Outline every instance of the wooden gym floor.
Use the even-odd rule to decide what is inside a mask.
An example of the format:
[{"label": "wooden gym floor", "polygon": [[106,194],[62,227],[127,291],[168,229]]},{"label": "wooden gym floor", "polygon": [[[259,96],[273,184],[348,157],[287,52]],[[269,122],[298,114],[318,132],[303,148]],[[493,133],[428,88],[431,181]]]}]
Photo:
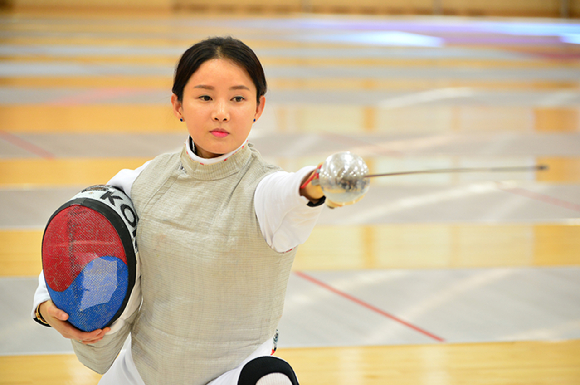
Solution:
[{"label": "wooden gym floor", "polygon": [[357,205],[337,210],[325,210],[309,241],[299,249],[288,291],[278,354],[292,363],[302,384],[330,385],[427,384],[580,384],[580,39],[580,24],[558,20],[377,17],[302,15],[269,17],[188,15],[160,16],[61,14],[3,14],[0,21],[0,384],[96,384],[99,378],[77,362],[67,341],[52,331],[36,325],[29,315],[40,266],[40,243],[43,227],[51,212],[85,186],[104,183],[121,168],[133,168],[160,153],[181,147],[186,133],[172,115],[169,103],[172,71],[180,54],[193,43],[210,35],[233,35],[247,42],[261,56],[269,81],[266,111],[251,133],[251,140],[266,157],[291,172],[307,164],[317,164],[336,151],[350,150],[364,157],[373,172],[469,167],[549,165],[546,172],[443,174],[375,179],[367,196]]}]

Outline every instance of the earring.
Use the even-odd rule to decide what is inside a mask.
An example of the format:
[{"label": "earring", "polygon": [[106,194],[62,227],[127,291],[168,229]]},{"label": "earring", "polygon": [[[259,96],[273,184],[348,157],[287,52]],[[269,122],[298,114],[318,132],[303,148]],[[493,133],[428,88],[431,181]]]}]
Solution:
[{"label": "earring", "polygon": [[180,122],[183,122],[183,118],[180,118]]},{"label": "earring", "polygon": [[253,119],[253,122],[256,122],[256,119]]}]

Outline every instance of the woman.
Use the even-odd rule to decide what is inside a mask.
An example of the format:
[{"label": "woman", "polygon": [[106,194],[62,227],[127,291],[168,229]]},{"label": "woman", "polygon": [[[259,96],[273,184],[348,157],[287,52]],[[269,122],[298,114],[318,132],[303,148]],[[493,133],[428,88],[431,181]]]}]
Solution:
[{"label": "woman", "polygon": [[[265,162],[260,155],[247,141],[252,125],[262,114],[265,104],[266,82],[261,64],[252,50],[240,41],[232,38],[211,38],[189,48],[182,56],[176,70],[171,101],[175,116],[186,125],[189,135],[183,151],[160,156],[135,170],[121,170],[108,184],[120,187],[131,197],[140,220],[137,233],[140,261],[140,280],[124,313],[111,327],[86,333],[76,329],[66,322],[68,316],[52,304],[47,293],[42,273],[35,297],[35,317],[49,325],[71,340],[79,360],[92,369],[104,375],[100,384],[226,384],[277,385],[298,384],[293,371],[285,361],[270,356],[275,348],[276,328],[282,313],[285,292],[296,247],[307,239],[321,211],[325,198],[321,189],[306,182],[315,167],[306,167],[295,173],[287,173]],[[132,348],[120,350],[130,332]]]}]

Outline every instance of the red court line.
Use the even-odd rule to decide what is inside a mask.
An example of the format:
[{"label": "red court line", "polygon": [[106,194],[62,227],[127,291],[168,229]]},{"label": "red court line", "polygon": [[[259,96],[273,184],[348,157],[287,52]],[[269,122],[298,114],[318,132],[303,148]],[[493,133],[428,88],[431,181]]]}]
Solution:
[{"label": "red court line", "polygon": [[580,59],[580,53],[576,52],[558,52],[534,50],[509,50],[512,52],[528,54],[528,55],[540,58],[548,59],[561,60],[576,60]]},{"label": "red court line", "polygon": [[105,103],[111,99],[119,97],[129,96],[142,93],[144,91],[140,89],[122,88],[106,88],[104,89],[93,89],[79,93],[75,95],[54,100],[47,104],[62,106],[69,106],[89,104]]},{"label": "red court line", "polygon": [[498,188],[503,191],[527,197],[531,199],[558,206],[566,208],[572,210],[580,212],[580,205],[553,197],[548,195],[534,192],[520,188],[503,188],[500,183],[498,186]]},{"label": "red court line", "polygon": [[39,156],[45,159],[53,159],[56,157],[51,153],[42,148],[35,145],[19,137],[9,133],[5,131],[0,130],[0,137],[6,141],[31,153]]},{"label": "red court line", "polygon": [[295,274],[302,278],[326,289],[342,297],[351,301],[372,311],[390,319],[403,325],[439,342],[444,342],[444,339],[424,330],[419,327],[412,324],[388,313],[370,304],[350,295],[335,288],[303,272],[296,271]]}]

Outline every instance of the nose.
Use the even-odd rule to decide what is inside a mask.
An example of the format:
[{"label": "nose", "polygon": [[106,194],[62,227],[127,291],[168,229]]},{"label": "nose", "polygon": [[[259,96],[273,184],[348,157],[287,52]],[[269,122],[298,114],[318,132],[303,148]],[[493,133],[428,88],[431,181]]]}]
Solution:
[{"label": "nose", "polygon": [[216,105],[216,107],[213,113],[213,120],[219,122],[225,122],[229,121],[229,113],[227,109],[227,103],[223,101],[219,101]]}]

